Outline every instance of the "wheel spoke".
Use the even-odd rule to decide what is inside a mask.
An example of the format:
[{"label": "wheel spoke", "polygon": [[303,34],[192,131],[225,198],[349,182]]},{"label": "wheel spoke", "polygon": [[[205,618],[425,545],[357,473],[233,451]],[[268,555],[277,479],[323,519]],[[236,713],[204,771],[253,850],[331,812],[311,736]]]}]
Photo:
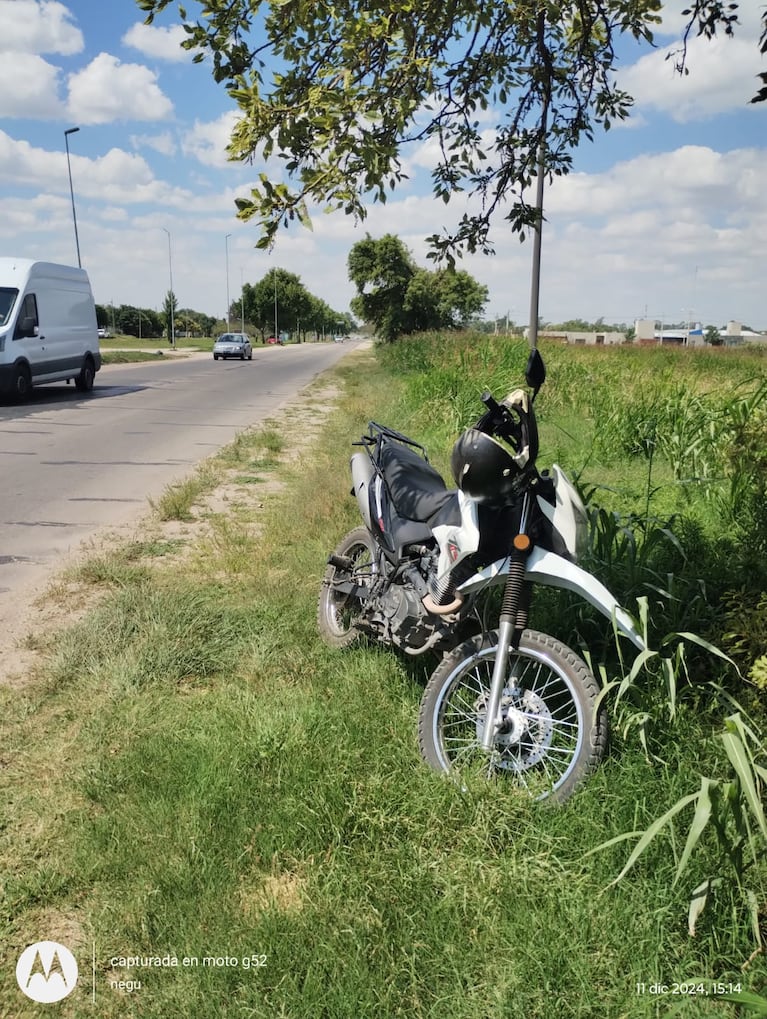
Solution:
[{"label": "wheel spoke", "polygon": [[559,793],[564,786],[574,787],[577,767],[583,775],[595,765],[604,742],[586,735],[590,728],[595,735],[597,722],[592,706],[596,696],[596,684],[583,663],[570,651],[544,635],[535,635],[535,641],[524,640],[510,656],[508,677],[501,696],[500,711],[504,723],[493,737],[490,753],[483,749],[481,743],[494,664],[495,648],[487,648],[458,659],[451,672],[441,666],[432,678],[440,683],[432,692],[434,716],[429,729],[442,770],[465,772],[476,762],[481,762],[481,768],[508,780],[538,800],[554,793],[562,800],[572,789]]},{"label": "wheel spoke", "polygon": [[368,589],[372,587],[376,573],[372,540],[361,527],[347,536],[336,549],[335,555],[350,560],[350,566],[346,569],[329,565],[326,571],[319,603],[318,618],[321,635],[333,646],[343,647],[352,643],[357,635],[355,624],[360,614],[361,604],[359,597],[338,590],[338,585],[342,583]]}]

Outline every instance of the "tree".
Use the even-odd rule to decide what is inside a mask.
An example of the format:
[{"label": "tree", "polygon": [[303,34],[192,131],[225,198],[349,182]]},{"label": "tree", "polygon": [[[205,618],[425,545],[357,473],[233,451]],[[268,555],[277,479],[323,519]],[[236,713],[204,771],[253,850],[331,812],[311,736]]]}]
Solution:
[{"label": "tree", "polygon": [[403,332],[412,332],[425,331],[439,327],[441,315],[440,310],[440,292],[435,274],[425,269],[417,269],[408,284],[404,299],[403,310],[405,317]]},{"label": "tree", "polygon": [[391,341],[404,332],[410,332],[406,299],[408,288],[416,272],[416,266],[402,241],[394,235],[388,234],[377,240],[367,235],[365,240],[359,242],[352,247],[347,261],[349,278],[357,287],[357,295],[351,302],[352,311],[363,320],[374,324],[378,335],[386,341]]},{"label": "tree", "polygon": [[[187,36],[183,44],[199,63],[209,56],[215,81],[223,83],[242,111],[228,149],[230,158],[261,163],[277,155],[284,161],[290,182],[263,174],[249,197],[236,200],[240,219],[258,218],[263,230],[259,245],[268,247],[280,227],[297,218],[308,223],[308,204],[315,202],[363,219],[367,200],[386,202],[387,192],[406,176],[404,164],[407,143],[431,142],[439,155],[432,176],[434,194],[446,202],[461,191],[480,199],[462,217],[454,232],[430,237],[434,257],[453,258],[455,251],[490,251],[490,221],[502,214],[522,237],[539,216],[525,196],[542,160],[545,178],[568,173],[577,143],[629,115],[632,99],[616,85],[616,46],[624,34],[651,41],[662,0],[393,0],[337,0],[332,5],[304,0],[205,0],[199,22],[188,19],[184,0],[137,0],[151,24],[154,16],[176,2]],[[688,34],[732,34],[738,9],[735,0],[688,0],[686,29],[676,63],[683,72]],[[767,52],[767,12],[760,47]],[[767,87],[754,100],[767,100]]]},{"label": "tree", "polygon": [[168,341],[172,346],[175,345],[175,341],[176,327],[175,318],[178,307],[178,302],[175,293],[169,289],[166,295],[163,306],[163,311],[165,319]]},{"label": "tree", "polygon": [[704,339],[706,343],[714,346],[718,346],[722,344],[722,339],[721,334],[718,328],[710,324],[705,330]]},{"label": "tree", "polygon": [[95,305],[97,325],[98,328],[108,328],[110,319],[109,318],[109,311],[107,307],[96,303]]},{"label": "tree", "polygon": [[351,302],[352,309],[357,315],[373,325],[378,336],[389,342],[404,334],[433,329],[456,328],[465,325],[482,311],[488,296],[488,290],[467,273],[450,268],[434,272],[418,267],[400,238],[390,234],[376,240],[368,236],[353,246],[348,257],[349,278],[357,287],[357,295]]},{"label": "tree", "polygon": [[[242,288],[242,297],[245,319],[260,332],[262,341],[269,335],[285,332],[295,333],[299,338],[309,330],[322,331],[324,319],[326,327],[332,318],[343,318],[307,290],[299,276],[277,267],[272,269],[256,284],[245,283]],[[240,301],[233,305],[237,318],[243,314]]]},{"label": "tree", "polygon": [[176,335],[188,336],[193,335],[197,330],[197,323],[195,317],[186,310],[180,310],[175,316],[174,322]]},{"label": "tree", "polygon": [[465,327],[482,312],[488,299],[488,288],[478,283],[469,273],[448,268],[440,270],[435,274],[435,281],[440,297],[438,308],[440,319],[438,327],[453,328]]},{"label": "tree", "polygon": [[252,286],[247,285],[243,288],[246,318],[257,326],[261,333],[263,339],[268,335],[278,335],[283,331],[287,331],[295,315],[292,306],[292,296],[296,289],[301,286],[299,276],[280,268],[271,269],[259,282]]}]

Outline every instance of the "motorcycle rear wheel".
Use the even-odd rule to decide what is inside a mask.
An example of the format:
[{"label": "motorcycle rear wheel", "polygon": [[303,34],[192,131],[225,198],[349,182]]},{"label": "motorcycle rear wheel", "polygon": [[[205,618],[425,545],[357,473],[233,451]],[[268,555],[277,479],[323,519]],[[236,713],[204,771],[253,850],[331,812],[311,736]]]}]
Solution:
[{"label": "motorcycle rear wheel", "polygon": [[356,641],[360,635],[355,623],[360,611],[360,598],[338,591],[335,585],[339,582],[349,581],[360,587],[369,587],[372,582],[376,551],[373,539],[364,527],[358,527],[347,534],[333,552],[333,557],[348,559],[351,566],[347,569],[329,564],[324,575],[318,605],[318,626],[321,637],[330,646],[338,648],[348,647]]},{"label": "motorcycle rear wheel", "polygon": [[462,777],[471,773],[508,779],[535,799],[564,802],[599,765],[607,744],[607,719],[604,707],[595,708],[599,690],[593,675],[579,656],[549,635],[526,629],[517,650],[509,651],[509,677],[502,696],[503,728],[497,733],[489,755],[481,746],[487,701],[496,657],[497,633],[471,638],[446,655],[428,681],[422,699],[419,720],[419,746],[424,760],[436,770]]}]

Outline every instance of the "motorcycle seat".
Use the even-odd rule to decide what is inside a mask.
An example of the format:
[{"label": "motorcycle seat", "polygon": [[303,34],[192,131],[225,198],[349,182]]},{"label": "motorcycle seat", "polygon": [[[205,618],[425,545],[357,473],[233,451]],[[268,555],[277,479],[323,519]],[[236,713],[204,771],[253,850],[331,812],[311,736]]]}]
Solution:
[{"label": "motorcycle seat", "polygon": [[399,516],[405,519],[418,522],[427,522],[455,497],[455,492],[447,488],[441,475],[417,453],[400,443],[384,440],[381,444],[378,463],[383,475],[390,497]]}]

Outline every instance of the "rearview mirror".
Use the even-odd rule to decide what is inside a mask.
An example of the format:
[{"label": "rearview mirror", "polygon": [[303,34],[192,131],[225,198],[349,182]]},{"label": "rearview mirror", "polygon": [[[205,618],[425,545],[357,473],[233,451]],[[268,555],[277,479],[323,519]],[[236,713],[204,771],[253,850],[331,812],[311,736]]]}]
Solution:
[{"label": "rearview mirror", "polygon": [[37,328],[34,317],[28,316],[20,320],[17,331],[17,335],[24,338],[37,336]]},{"label": "rearview mirror", "polygon": [[533,389],[533,398],[535,396],[545,380],[546,376],[546,371],[544,362],[538,348],[533,348],[530,353],[528,359],[525,372],[525,378],[528,386]]}]

